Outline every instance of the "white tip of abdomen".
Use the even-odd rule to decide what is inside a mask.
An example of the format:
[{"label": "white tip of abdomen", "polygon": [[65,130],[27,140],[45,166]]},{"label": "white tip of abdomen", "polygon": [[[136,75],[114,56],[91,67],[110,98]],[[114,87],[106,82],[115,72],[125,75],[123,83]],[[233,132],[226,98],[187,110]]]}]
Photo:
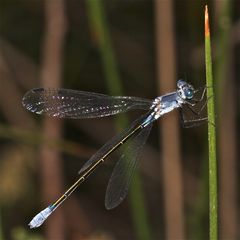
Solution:
[{"label": "white tip of abdomen", "polygon": [[46,208],[39,213],[33,218],[29,224],[28,224],[31,229],[34,228],[36,228],[42,225],[43,223],[49,216],[53,211],[51,207],[52,206],[50,206]]}]

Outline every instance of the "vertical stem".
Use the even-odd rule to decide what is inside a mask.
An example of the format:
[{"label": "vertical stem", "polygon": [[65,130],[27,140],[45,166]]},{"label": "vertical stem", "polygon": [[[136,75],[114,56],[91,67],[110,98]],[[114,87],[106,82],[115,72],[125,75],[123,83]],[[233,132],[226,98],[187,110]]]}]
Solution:
[{"label": "vertical stem", "polygon": [[[166,239],[185,239],[184,220],[184,207],[183,194],[182,171],[180,153],[179,124],[176,113],[172,113],[165,119],[161,119],[161,125],[160,123],[161,130],[162,154],[162,172],[164,185],[164,195],[166,230]],[[173,15],[173,1],[163,1],[155,0],[156,30],[157,66],[159,93],[160,95],[171,91],[176,88],[176,82],[175,43]]]},{"label": "vertical stem", "polygon": [[[101,52],[102,61],[106,80],[107,82],[107,86],[111,95],[123,95],[123,92],[116,61],[112,44],[111,39],[110,33],[105,14],[104,10],[103,1],[99,1],[87,0],[88,13],[91,26],[91,30],[93,31],[95,38],[98,42],[97,43]],[[134,184],[133,184],[130,191],[130,201],[133,220],[138,239],[145,240],[152,239],[150,233],[150,228],[147,219],[147,214],[144,202],[144,196],[140,176],[136,171]],[[116,120],[116,126],[118,130],[128,127],[128,122],[127,118],[123,116],[119,116]]]},{"label": "vertical stem", "polygon": [[[56,88],[60,87],[61,78],[62,60],[65,33],[66,23],[64,12],[64,0],[52,1],[45,0],[46,30],[43,45],[43,51],[41,75],[42,85],[46,87],[52,87]],[[47,145],[43,146],[40,155],[40,161],[42,185],[43,199],[48,203],[52,201],[57,196],[62,192],[62,174],[61,169],[60,154],[58,151],[50,149]],[[48,239],[64,239],[64,222],[62,213],[62,209],[59,209],[48,222],[46,226],[47,230],[46,234]],[[43,125],[43,133],[46,138],[60,138],[62,125],[60,120],[44,118]]]},{"label": "vertical stem", "polygon": [[209,235],[211,240],[216,240],[218,236],[218,212],[217,189],[217,172],[216,149],[216,140],[215,117],[215,106],[214,102],[213,81],[212,67],[211,52],[211,46],[210,35],[209,20],[208,9],[206,5],[205,12],[205,52],[206,72],[206,76],[207,86],[210,86],[207,90],[207,96],[209,100],[208,103],[208,131],[209,153],[209,203],[210,231]]}]

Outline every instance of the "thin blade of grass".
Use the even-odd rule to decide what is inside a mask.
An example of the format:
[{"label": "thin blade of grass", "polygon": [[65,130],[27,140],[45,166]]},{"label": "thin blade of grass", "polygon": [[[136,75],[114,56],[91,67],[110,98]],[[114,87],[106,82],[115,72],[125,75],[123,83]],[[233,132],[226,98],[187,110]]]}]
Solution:
[{"label": "thin blade of grass", "polygon": [[[111,39],[110,32],[104,9],[103,1],[97,1],[87,0],[86,2],[88,10],[88,15],[92,30],[94,32],[99,49],[101,53],[103,67],[105,75],[107,86],[111,95],[123,95],[123,92],[119,73],[118,72],[117,64],[114,53]],[[140,175],[137,171],[134,177],[134,184],[132,184],[130,192],[130,202],[133,221],[138,239],[145,240],[152,239],[151,235],[150,226],[147,216],[147,212],[144,201],[144,197]],[[118,116],[116,119],[116,128],[120,130],[125,128],[129,125],[126,116]]]},{"label": "thin blade of grass", "polygon": [[207,88],[207,96],[209,100],[208,103],[208,132],[209,154],[209,222],[210,226],[209,231],[209,239],[213,240],[217,239],[218,235],[218,213],[217,215],[218,207],[218,203],[217,196],[218,198],[217,183],[217,170],[216,147],[216,139],[215,116],[215,108],[214,101],[213,82],[212,65],[211,52],[211,44],[210,35],[209,20],[208,9],[206,5],[205,10],[205,54],[206,74],[206,78],[207,86],[212,86],[209,88]]}]

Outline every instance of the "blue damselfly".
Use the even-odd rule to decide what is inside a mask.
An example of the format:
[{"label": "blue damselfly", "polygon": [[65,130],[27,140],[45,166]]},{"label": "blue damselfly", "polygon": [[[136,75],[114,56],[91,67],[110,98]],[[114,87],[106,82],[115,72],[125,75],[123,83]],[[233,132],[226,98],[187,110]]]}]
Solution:
[{"label": "blue damselfly", "polygon": [[73,193],[76,189],[99,165],[105,161],[107,157],[127,141],[129,146],[124,150],[130,154],[123,154],[117,162],[108,183],[105,199],[105,205],[107,209],[112,209],[121,203],[127,194],[134,170],[137,165],[140,151],[145,143],[152,127],[153,122],[158,119],[163,115],[177,108],[180,109],[182,123],[184,127],[190,127],[198,125],[206,121],[207,117],[202,115],[205,109],[207,101],[206,98],[206,86],[195,90],[193,86],[182,80],[178,80],[176,91],[158,97],[153,100],[149,100],[135,97],[117,96],[109,96],[96,93],[63,89],[50,89],[38,88],[28,91],[23,98],[23,106],[32,112],[39,114],[45,114],[52,117],[78,119],[87,118],[95,118],[113,115],[131,110],[138,109],[147,111],[148,112],[132,123],[129,129],[114,137],[96,152],[83,166],[79,172],[80,176],[72,186],[57,200],[35,216],[29,224],[30,228],[34,228],[39,227],[56,208]]}]

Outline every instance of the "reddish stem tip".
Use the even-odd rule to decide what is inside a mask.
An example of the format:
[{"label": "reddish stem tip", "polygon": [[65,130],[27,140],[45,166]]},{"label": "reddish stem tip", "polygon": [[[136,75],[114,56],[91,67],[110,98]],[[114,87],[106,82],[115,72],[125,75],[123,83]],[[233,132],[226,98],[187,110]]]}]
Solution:
[{"label": "reddish stem tip", "polygon": [[205,9],[205,37],[209,37],[210,35],[209,22],[208,7],[206,4]]}]

